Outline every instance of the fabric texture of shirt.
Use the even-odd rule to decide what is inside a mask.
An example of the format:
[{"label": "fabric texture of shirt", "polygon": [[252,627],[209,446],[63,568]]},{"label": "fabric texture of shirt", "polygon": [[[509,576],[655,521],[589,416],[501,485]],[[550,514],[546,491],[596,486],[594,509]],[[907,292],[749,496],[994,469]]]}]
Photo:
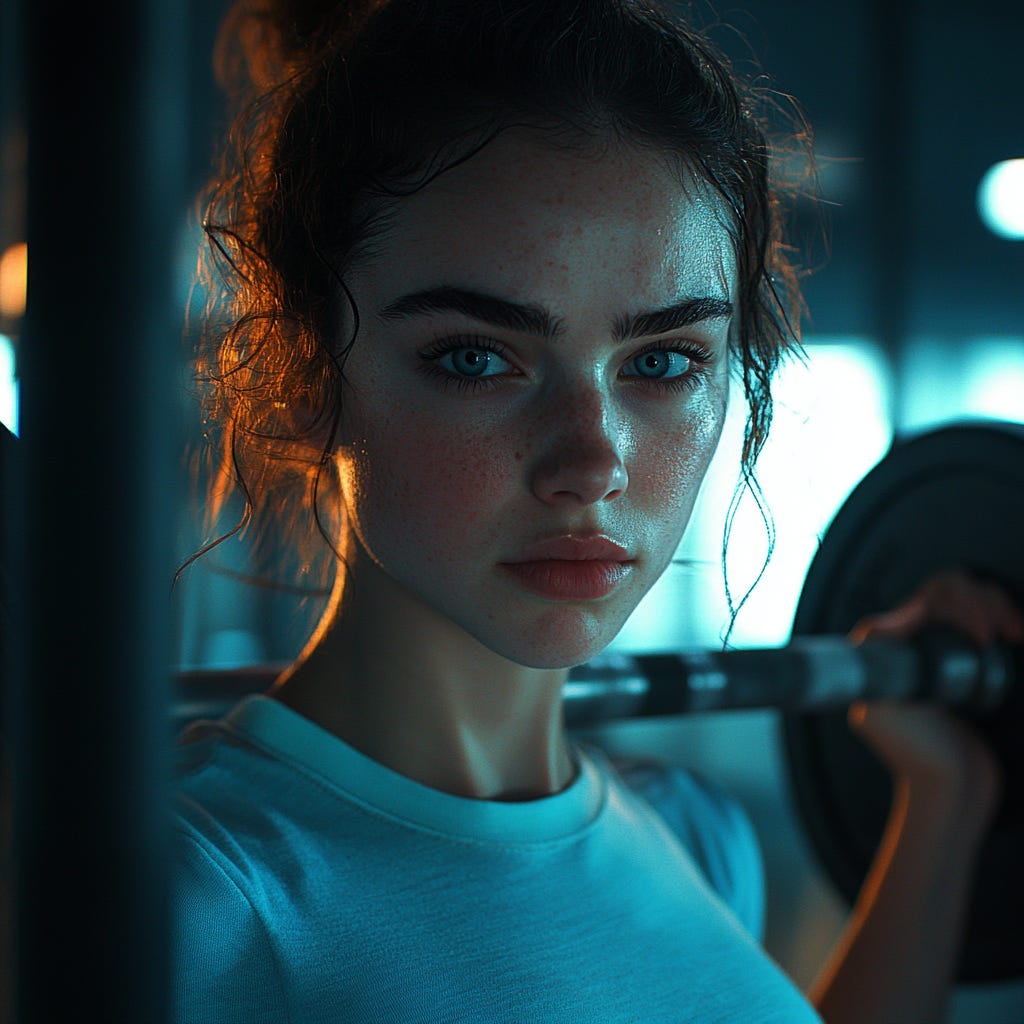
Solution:
[{"label": "fabric texture of shirt", "polygon": [[554,1024],[809,1024],[819,1017],[758,943],[763,901],[760,859],[747,818],[732,801],[682,770],[633,765],[628,786],[599,749],[576,745],[577,777],[567,789],[547,798],[521,802],[473,800],[430,789],[375,762],[270,697],[246,698],[221,721],[197,723],[183,737],[176,809],[175,1020],[187,1024]]}]

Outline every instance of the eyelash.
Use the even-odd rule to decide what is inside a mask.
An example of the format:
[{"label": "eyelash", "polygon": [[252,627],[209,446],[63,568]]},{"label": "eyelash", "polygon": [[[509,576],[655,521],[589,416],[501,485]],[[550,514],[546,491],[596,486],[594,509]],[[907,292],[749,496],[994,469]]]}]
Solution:
[{"label": "eyelash", "polygon": [[627,362],[632,362],[648,352],[671,352],[680,354],[689,360],[691,364],[690,371],[679,377],[667,378],[645,378],[641,376],[630,377],[630,380],[643,386],[650,386],[667,389],[675,393],[685,390],[694,391],[705,381],[710,366],[714,360],[713,354],[705,347],[692,342],[667,343],[663,342],[652,342],[632,354]]},{"label": "eyelash", "polygon": [[462,391],[496,387],[499,375],[484,377],[461,376],[454,374],[438,365],[438,360],[448,353],[465,348],[470,348],[493,353],[509,361],[501,347],[485,337],[459,335],[439,339],[431,346],[419,354],[424,361],[420,367],[424,373],[439,380],[444,387],[455,387]]},{"label": "eyelash", "polygon": [[[455,387],[460,391],[476,391],[495,387],[502,378],[500,374],[484,377],[473,377],[454,374],[437,364],[445,354],[464,348],[471,348],[493,353],[511,363],[502,348],[487,337],[458,335],[439,339],[420,353],[422,372],[439,380],[444,387]],[[692,342],[671,344],[653,342],[631,354],[628,363],[649,352],[675,352],[691,361],[691,371],[680,377],[666,378],[645,378],[639,375],[629,377],[630,382],[676,393],[686,390],[695,390],[702,384],[714,357],[708,349]]]}]

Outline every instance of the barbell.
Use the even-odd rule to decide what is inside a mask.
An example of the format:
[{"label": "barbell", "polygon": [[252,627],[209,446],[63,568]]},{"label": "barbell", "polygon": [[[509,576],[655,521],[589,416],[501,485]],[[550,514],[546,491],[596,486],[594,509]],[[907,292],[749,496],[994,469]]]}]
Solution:
[{"label": "barbell", "polygon": [[[891,804],[891,785],[887,773],[846,724],[846,709],[852,701],[887,698],[937,701],[968,717],[996,751],[1005,780],[1003,801],[979,858],[976,884],[958,976],[960,981],[992,981],[1024,977],[1024,756],[1024,658],[1019,648],[978,649],[956,634],[934,631],[908,641],[870,640],[853,647],[844,636],[860,618],[895,606],[935,572],[957,566],[999,583],[1019,602],[1024,604],[1024,426],[977,421],[949,426],[900,439],[852,492],[830,524],[813,559],[798,604],[791,641],[785,647],[754,650],[684,651],[606,655],[572,670],[564,688],[566,724],[572,729],[639,717],[763,708],[781,712],[785,750],[794,795],[812,845],[837,888],[852,904],[874,856]],[[182,673],[179,682],[179,721],[223,710],[237,697],[268,686],[276,671],[272,666],[252,671]]]},{"label": "barbell", "polygon": [[1006,703],[1018,683],[1017,651],[1006,647],[977,648],[952,631],[930,631],[911,641],[869,640],[854,647],[844,634],[796,637],[784,647],[713,652],[702,650],[648,654],[609,654],[572,671],[564,689],[566,725],[575,729],[618,719],[761,708],[794,713],[843,708],[858,700],[925,700],[960,709],[991,710]]}]

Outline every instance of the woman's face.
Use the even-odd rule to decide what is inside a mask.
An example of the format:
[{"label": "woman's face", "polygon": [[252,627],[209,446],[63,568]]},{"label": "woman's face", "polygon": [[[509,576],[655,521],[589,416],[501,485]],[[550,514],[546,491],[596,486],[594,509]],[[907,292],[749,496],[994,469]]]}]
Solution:
[{"label": "woman's face", "polygon": [[399,205],[371,261],[353,271],[349,283],[361,316],[360,330],[346,365],[343,430],[338,455],[344,502],[373,585],[394,589],[398,606],[445,629],[461,631],[513,662],[545,669],[579,664],[599,654],[667,565],[682,536],[723,425],[728,386],[727,343],[736,293],[735,262],[719,204],[701,188],[683,189],[666,159],[618,143],[590,156],[554,149],[525,134],[509,133]]}]

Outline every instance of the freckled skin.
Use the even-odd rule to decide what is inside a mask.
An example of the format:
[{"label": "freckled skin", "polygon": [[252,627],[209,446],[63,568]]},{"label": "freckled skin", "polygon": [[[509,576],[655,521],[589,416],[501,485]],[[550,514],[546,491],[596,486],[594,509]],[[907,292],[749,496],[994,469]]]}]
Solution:
[{"label": "freckled skin", "polygon": [[[552,669],[581,663],[601,652],[665,567],[678,546],[722,428],[728,387],[727,322],[715,321],[673,333],[665,341],[694,340],[714,353],[714,361],[695,388],[669,391],[622,376],[623,367],[648,340],[616,343],[610,329],[616,318],[703,294],[735,299],[733,256],[717,205],[696,187],[684,190],[665,160],[615,143],[599,155],[581,157],[509,132],[474,158],[402,203],[374,264],[357,269],[350,282],[363,324],[346,366],[344,435],[337,455],[345,502],[358,542],[359,571],[402,596],[402,614],[466,634],[497,655],[524,666]],[[552,601],[528,593],[500,567],[531,543],[549,536],[598,532],[625,546],[635,561],[633,572],[610,596],[590,601]],[[509,300],[543,306],[563,322],[563,335],[551,340],[482,325],[460,314],[446,313],[394,322],[375,315],[402,294],[444,284],[483,291]],[[446,385],[424,373],[423,350],[453,334],[485,337],[498,344],[511,370],[480,391]],[[395,620],[396,636],[414,624]]]}]

